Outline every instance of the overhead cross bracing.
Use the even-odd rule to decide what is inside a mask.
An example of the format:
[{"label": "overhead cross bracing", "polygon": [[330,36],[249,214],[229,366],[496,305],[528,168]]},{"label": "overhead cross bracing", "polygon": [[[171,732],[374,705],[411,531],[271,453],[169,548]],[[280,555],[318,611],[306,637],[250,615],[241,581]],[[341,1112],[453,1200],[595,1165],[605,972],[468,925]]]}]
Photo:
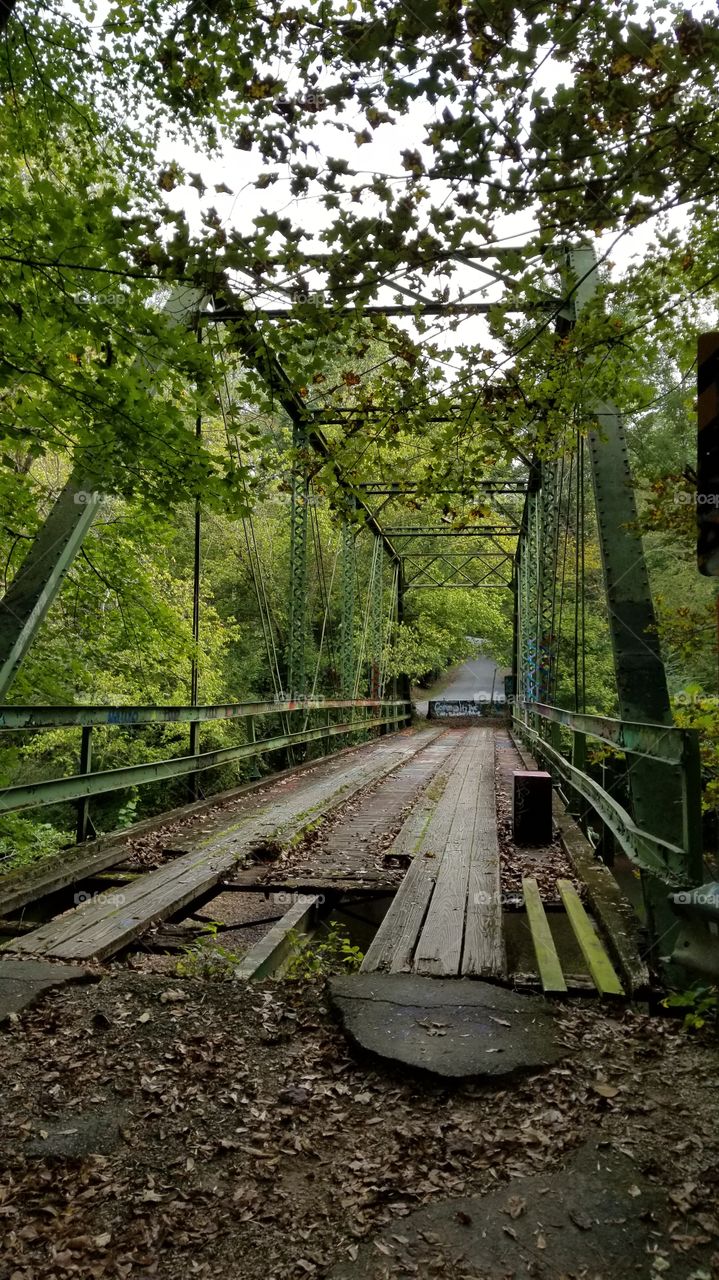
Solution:
[{"label": "overhead cross bracing", "polygon": [[[341,528],[341,550],[335,590],[341,595],[335,694],[352,706],[362,706],[364,692],[378,708],[377,728],[404,720],[410,691],[406,676],[388,678],[383,664],[388,634],[400,635],[406,619],[406,592],[424,589],[512,591],[514,600],[514,687],[522,708],[544,707],[557,699],[562,674],[576,711],[584,711],[584,575],[585,511],[593,495],[621,718],[629,723],[671,726],[671,711],[637,521],[621,417],[613,404],[594,403],[588,391],[580,421],[533,445],[533,406],[516,397],[526,434],[508,461],[507,437],[500,434],[496,460],[466,468],[457,447],[450,467],[436,466],[431,458],[415,481],[401,452],[386,449],[375,475],[361,450],[342,446],[386,425],[399,434],[416,409],[450,441],[470,431],[478,413],[490,433],[498,385],[478,376],[461,397],[449,374],[433,414],[432,393],[414,403],[400,390],[386,405],[363,401],[352,389],[364,381],[361,370],[337,391],[311,391],[289,375],[280,356],[295,306],[326,318],[352,313],[360,323],[371,307],[389,307],[409,325],[422,320],[422,309],[438,307],[453,333],[464,305],[507,315],[516,303],[511,268],[517,247],[483,246],[441,260],[412,258],[395,272],[370,276],[366,263],[355,282],[327,283],[325,293],[299,287],[296,262],[288,258],[287,311],[280,314],[270,306],[253,307],[238,288],[226,284],[183,300],[183,321],[219,343],[263,383],[271,403],[292,425],[292,449],[287,451],[290,491],[289,645],[279,654],[266,609],[262,618],[279,712],[271,741],[288,747],[340,735],[345,725],[288,722],[308,696],[320,695],[305,664],[307,557],[318,532],[312,520],[313,498],[331,480],[333,518]],[[661,774],[661,764],[641,753],[628,775],[634,829],[616,820],[631,849],[638,848],[651,938],[672,941],[677,922],[667,903],[666,885],[697,880],[697,820],[679,781]],[[96,516],[95,503],[78,502],[75,477],[47,519],[0,609],[0,695],[5,693]],[[596,289],[596,262],[592,248],[581,245],[553,257],[558,289],[533,286],[520,310],[543,315],[521,341],[529,347],[545,335],[567,336]],[[470,255],[495,299],[474,303],[469,296],[429,295],[414,286],[419,277],[441,273],[452,261],[466,267]],[[586,766],[580,733],[573,745],[572,785],[610,818],[616,813],[583,780]],[[526,729],[557,771],[563,755],[533,709]],[[181,770],[174,761],[160,762],[167,777],[210,767],[194,736]],[[574,671],[562,672],[562,640],[571,606],[574,631]],[[368,533],[373,541],[367,580],[359,583],[357,545]],[[310,256],[305,263],[309,276],[330,261]],[[92,778],[89,741],[81,769]],[[390,289],[400,296],[385,304],[381,291]],[[73,798],[82,799],[82,784],[73,779]],[[195,599],[202,559],[196,556]],[[226,386],[219,399],[224,407],[232,389]],[[566,553],[570,540],[575,549],[574,564]],[[514,393],[510,377],[499,389]],[[697,778],[687,756],[687,777]],[[232,751],[252,752],[252,742]],[[260,605],[263,584],[254,581]],[[92,793],[103,785],[96,775]]]}]

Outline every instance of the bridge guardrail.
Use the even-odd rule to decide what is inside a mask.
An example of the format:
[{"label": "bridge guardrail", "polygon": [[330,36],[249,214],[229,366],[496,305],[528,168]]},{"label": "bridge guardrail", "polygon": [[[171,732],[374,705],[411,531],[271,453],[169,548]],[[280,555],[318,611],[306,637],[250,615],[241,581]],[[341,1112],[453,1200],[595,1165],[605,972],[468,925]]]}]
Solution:
[{"label": "bridge guardrail", "polygon": [[[78,800],[78,843],[87,837],[89,797],[203,771],[234,761],[302,744],[378,728],[397,729],[411,720],[411,703],[397,700],[308,698],[279,701],[199,706],[0,706],[0,733],[74,727],[83,729],[79,772],[73,775],[4,788],[0,793],[0,814]],[[131,728],[160,723],[198,723],[249,719],[252,740],[239,745],[206,752],[196,752],[145,763],[92,771],[91,737],[94,726],[113,726]],[[328,714],[325,725],[294,731],[259,739],[255,735],[255,718],[281,713],[285,717],[322,710]],[[332,724],[331,711],[344,710],[381,713],[377,716],[367,715]]]},{"label": "bridge guardrail", "polygon": [[[703,875],[701,821],[701,766],[697,731],[671,726],[625,721],[573,712],[543,704],[514,700],[512,708],[513,724],[520,736],[526,739],[540,759],[566,782],[571,792],[587,801],[611,832],[629,859],[641,869],[659,878],[673,889],[700,884]],[[639,828],[628,813],[609,792],[586,773],[586,740],[589,736],[629,755],[650,758],[679,772],[681,783],[682,819],[682,844],[677,845]],[[571,760],[562,755],[560,737],[562,727],[571,733]]]}]

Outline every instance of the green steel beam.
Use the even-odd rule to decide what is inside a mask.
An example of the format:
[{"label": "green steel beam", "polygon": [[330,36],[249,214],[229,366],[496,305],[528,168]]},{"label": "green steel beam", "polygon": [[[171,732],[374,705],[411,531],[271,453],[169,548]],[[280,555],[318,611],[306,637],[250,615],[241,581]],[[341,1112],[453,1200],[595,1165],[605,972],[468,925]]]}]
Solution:
[{"label": "green steel beam", "polygon": [[526,508],[526,529],[522,532],[521,567],[521,658],[522,680],[521,695],[528,702],[536,701],[538,686],[538,597],[539,583],[538,560],[539,536],[539,500],[537,492],[531,492],[527,495]]},{"label": "green steel beam", "polygon": [[[672,713],[641,537],[638,531],[637,511],[622,418],[615,405],[588,399],[586,413],[596,424],[589,433],[589,452],[621,719],[672,726]],[[640,757],[632,761],[628,775],[634,818],[639,827],[665,839],[674,847],[682,845],[682,801],[680,779],[653,760]],[[677,919],[667,900],[665,880],[644,873],[642,883],[652,949],[655,959],[671,954],[677,931]],[[592,245],[583,245],[567,252],[567,266],[573,288],[568,317],[571,324],[591,301],[597,286],[596,258]],[[676,855],[672,871],[686,884],[699,883],[702,877],[701,856],[682,853]]]},{"label": "green steel beam", "polygon": [[73,473],[61,492],[0,603],[0,699],[4,696],[59,591],[63,581],[100,507],[102,495],[96,492],[91,482]]},{"label": "green steel beam", "polygon": [[[209,769],[237,760],[301,744],[396,723],[396,716],[356,720],[338,725],[325,725],[318,728],[247,743],[240,746],[103,771],[8,788],[0,793],[0,813],[56,804],[142,785]],[[405,715],[398,717],[402,721],[409,720],[409,711],[405,703]]]},{"label": "green steel beam", "polygon": [[387,527],[385,531],[388,536],[395,538],[437,538],[435,537],[473,539],[488,537],[493,538],[504,536],[510,538],[517,538],[518,525],[505,523],[500,525],[454,527],[450,526],[430,526],[412,525]]},{"label": "green steel beam", "polygon": [[225,288],[222,298],[218,293],[215,312],[205,314],[205,318],[229,325],[238,349],[252,365],[271,393],[278,401],[293,424],[305,434],[308,445],[329,465],[340,488],[349,497],[368,528],[381,539],[386,550],[392,559],[398,560],[397,552],[386,533],[363,498],[357,495],[332,456],[332,448],[321,428],[322,414],[316,415],[310,410],[285,372],[276,354],[270,347],[265,336],[248,310]]},{"label": "green steel beam", "polygon": [[687,737],[695,736],[695,732],[677,727],[626,721],[574,712],[541,703],[527,703],[524,708],[529,712],[565,726],[571,730],[600,740],[626,753],[646,756],[673,765],[680,765],[685,757]]},{"label": "green steel beam", "polygon": [[558,516],[557,503],[557,478],[558,468],[555,460],[542,462],[540,471],[541,483],[539,494],[539,537],[538,560],[539,579],[538,592],[538,700],[543,702],[549,695],[552,688],[556,661],[556,637],[554,631],[554,611],[556,587]]},{"label": "green steel beam", "polygon": [[377,699],[346,699],[304,698],[300,700],[271,701],[231,704],[220,704],[194,707],[190,705],[172,706],[0,706],[0,731],[37,730],[62,727],[99,726],[119,726],[130,727],[148,724],[241,719],[278,713],[333,709],[366,708],[404,705],[400,702],[392,703]]}]

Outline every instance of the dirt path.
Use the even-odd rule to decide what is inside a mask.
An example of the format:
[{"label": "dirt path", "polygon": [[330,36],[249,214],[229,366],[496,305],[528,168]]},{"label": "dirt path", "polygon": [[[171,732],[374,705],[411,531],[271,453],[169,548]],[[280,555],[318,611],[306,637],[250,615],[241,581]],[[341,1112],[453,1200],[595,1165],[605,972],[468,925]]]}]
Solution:
[{"label": "dirt path", "polygon": [[[326,1011],[322,987],[270,982],[246,987],[115,972],[94,986],[59,991],[0,1033],[0,1214],[3,1220],[0,1275],[25,1280],[129,1278],[254,1280],[323,1277],[336,1262],[354,1257],[360,1242],[424,1204],[451,1196],[478,1195],[506,1182],[557,1168],[588,1136],[597,1136],[636,1162],[637,1174],[659,1183],[667,1192],[666,1211],[656,1226],[657,1253],[647,1261],[646,1277],[673,1276],[672,1262],[697,1257],[696,1280],[719,1274],[719,1225],[710,1195],[719,1173],[718,1049],[689,1039],[676,1025],[627,1011],[613,1015],[576,1005],[559,1013],[567,1059],[554,1067],[506,1086],[441,1086],[356,1063]],[[470,1275],[458,1268],[437,1275]]]}]

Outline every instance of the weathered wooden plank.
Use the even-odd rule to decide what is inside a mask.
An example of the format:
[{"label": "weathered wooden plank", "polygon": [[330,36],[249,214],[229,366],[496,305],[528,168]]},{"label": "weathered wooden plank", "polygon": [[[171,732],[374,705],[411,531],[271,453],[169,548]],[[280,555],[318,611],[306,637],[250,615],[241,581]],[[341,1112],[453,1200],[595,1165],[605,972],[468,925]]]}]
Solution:
[{"label": "weathered wooden plank", "polygon": [[471,844],[464,943],[462,955],[461,972],[466,976],[500,979],[506,977],[507,967],[504,941],[494,771],[494,735],[490,729],[478,750],[477,763],[475,820]]},{"label": "weathered wooden plank", "polygon": [[536,879],[529,877],[522,880],[522,888],[529,926],[543,990],[548,994],[562,994],[567,992],[567,987],[551,929],[542,902]]},{"label": "weathered wooden plank", "polygon": [[277,971],[288,957],[292,949],[293,934],[309,932],[315,917],[320,901],[319,897],[312,897],[309,902],[305,899],[296,901],[284,915],[255,946],[250,949],[233,971],[233,978],[240,980],[255,980],[269,976]]},{"label": "weathered wooden plank", "polygon": [[200,827],[204,815],[221,807],[230,807],[249,793],[265,790],[319,768],[341,770],[346,756],[363,756],[377,750],[377,742],[344,748],[318,760],[308,761],[259,779],[243,783],[229,790],[138,822],[123,831],[102,836],[92,842],[65,850],[30,868],[9,873],[0,877],[0,914],[7,916],[31,902],[36,901],[66,887],[83,882],[89,877],[127,859],[127,845],[140,835],[161,830],[165,825],[196,816]]},{"label": "weathered wooden plank", "polygon": [[[451,825],[457,793],[457,769],[467,749],[466,738],[463,734],[427,788],[420,802],[409,815],[389,852],[409,855],[412,861],[363,961],[362,971],[387,970],[393,972],[410,971],[417,941],[424,921]],[[456,786],[445,801],[445,793],[452,777]]]},{"label": "weathered wooden plank", "polygon": [[281,831],[283,840],[292,840],[314,822],[320,810],[326,814],[341,804],[372,777],[380,778],[398,767],[437,735],[424,733],[388,747],[378,746],[372,760],[365,760],[331,777],[304,778],[278,801],[276,794],[265,798],[264,805],[236,820],[218,836],[216,832],[201,845],[119,891],[116,902],[109,902],[109,895],[95,898],[23,938],[7,943],[7,949],[24,954],[61,956],[66,959],[105,958],[127,945],[152,925],[172,915],[208,891],[228,874],[240,858],[273,832]]},{"label": "weathered wooden plank", "polygon": [[[301,793],[306,797],[303,813],[308,825],[339,807],[356,792],[389,776],[433,741],[439,732],[425,730],[412,736],[376,745],[372,756],[363,756],[356,761],[344,762],[341,768],[325,770],[320,776],[305,782],[307,789]],[[288,780],[288,794],[282,797],[278,808],[265,804],[262,810],[265,816],[258,826],[257,843],[285,845],[292,839],[296,806],[289,810],[286,803],[298,790],[293,780]],[[226,822],[220,817],[211,829],[190,835],[184,845],[182,840],[173,842],[176,849],[186,848],[188,852],[199,850],[222,853],[233,848],[242,833],[243,820]]]},{"label": "weathered wooden plank", "polygon": [[[626,986],[630,994],[635,995],[648,991],[650,983],[648,968],[640,952],[637,917],[630,903],[622,892],[608,867],[598,860],[591,845],[572,816],[565,809],[559,796],[555,793],[553,797],[553,816],[558,827],[562,844],[575,872],[586,888],[588,901],[605,934],[610,952],[621,971]],[[515,746],[526,767],[537,767],[536,762],[524,745],[512,735]]]},{"label": "weathered wooden plank", "polygon": [[492,733],[492,729],[468,730],[467,748],[458,762],[456,773],[446,791],[443,801],[451,810],[451,822],[427,915],[415,952],[414,970],[419,973],[436,976],[456,976],[460,974],[472,846],[477,803],[477,762],[484,736]]},{"label": "weathered wooden plank", "polygon": [[419,851],[415,856],[364,958],[361,968],[364,972],[383,970],[394,972],[409,971],[417,940],[435,883],[436,863]]},{"label": "weathered wooden plank", "polygon": [[624,996],[625,992],[608,955],[595,929],[580,900],[574,885],[568,880],[558,879],[556,883],[569,919],[597,990],[603,995]]},{"label": "weathered wooden plank", "polygon": [[554,797],[554,817],[559,829],[561,842],[576,874],[586,887],[587,899],[606,936],[608,947],[621,972],[628,991],[634,996],[647,992],[650,986],[650,977],[648,967],[640,952],[639,941],[639,922],[632,906],[621,890],[610,869],[597,858],[591,845],[572,816],[563,809],[559,796]]}]

